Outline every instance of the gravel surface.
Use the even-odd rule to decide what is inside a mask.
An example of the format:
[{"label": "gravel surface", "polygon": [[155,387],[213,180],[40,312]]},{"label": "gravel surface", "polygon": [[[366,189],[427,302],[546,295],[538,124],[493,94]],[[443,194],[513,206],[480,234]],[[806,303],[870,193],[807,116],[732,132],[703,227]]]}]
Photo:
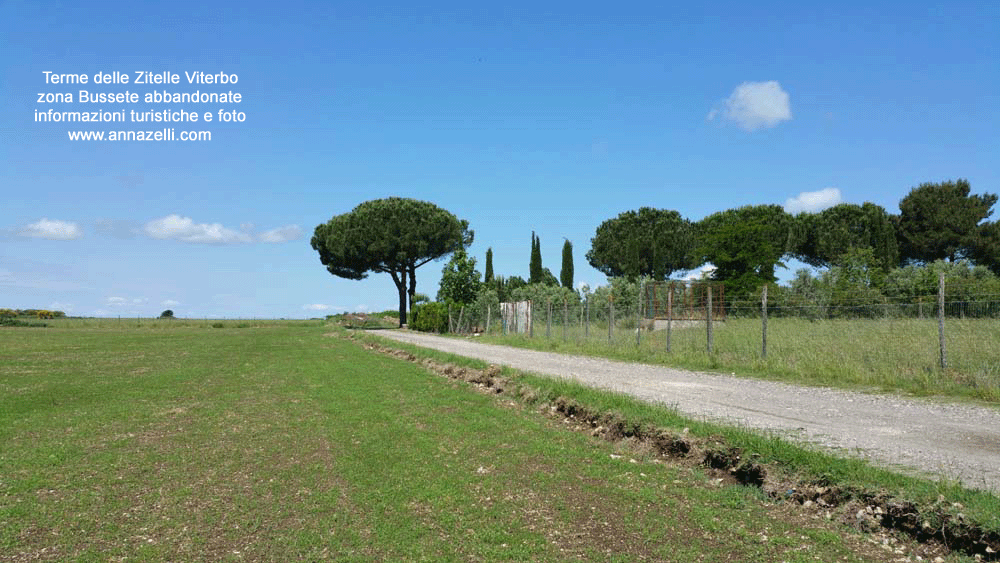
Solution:
[{"label": "gravel surface", "polygon": [[771,430],[790,438],[840,450],[882,465],[958,480],[969,487],[1000,492],[1000,410],[987,407],[793,385],[633,363],[521,349],[407,331],[378,331],[377,335],[538,374],[570,379],[588,385],[625,393],[650,401],[673,406],[687,415],[754,428]]}]

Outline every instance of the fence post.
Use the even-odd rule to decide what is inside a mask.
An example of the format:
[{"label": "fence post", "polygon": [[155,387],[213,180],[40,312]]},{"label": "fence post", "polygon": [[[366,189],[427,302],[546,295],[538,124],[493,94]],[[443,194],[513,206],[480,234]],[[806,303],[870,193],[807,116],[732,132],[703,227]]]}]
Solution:
[{"label": "fence post", "polygon": [[546,338],[549,339],[551,338],[551,318],[552,308],[551,299],[547,303],[547,317],[546,334]]},{"label": "fence post", "polygon": [[534,334],[533,311],[533,301],[528,300],[527,304],[526,313],[526,319],[528,323],[529,331],[529,337],[533,338]]},{"label": "fence post", "polygon": [[939,272],[938,306],[939,350],[940,348],[940,365],[942,369],[947,368],[947,359],[945,342],[944,323],[945,283],[945,277],[944,272]]},{"label": "fence post", "polygon": [[708,285],[706,314],[707,338],[707,350],[710,355],[713,350],[713,338],[712,315],[712,288],[710,284]]},{"label": "fence post", "polygon": [[614,316],[613,295],[609,295],[609,314],[608,337],[609,346],[612,341],[613,328],[614,320]]},{"label": "fence post", "polygon": [[765,282],[763,288],[761,305],[762,309],[762,358],[767,359],[767,324],[768,320],[767,315],[767,308],[768,286]]},{"label": "fence post", "polygon": [[586,341],[589,337],[589,294],[585,300],[584,306],[585,308],[584,336]]},{"label": "fence post", "polygon": [[666,349],[667,353],[671,353],[671,342],[672,320],[672,307],[674,287],[673,281],[668,285],[667,308],[667,317],[666,340]]},{"label": "fence post", "polygon": [[564,312],[563,335],[563,341],[566,342],[567,340],[567,335],[568,313],[568,300],[564,297]]},{"label": "fence post", "polygon": [[452,319],[451,305],[449,302],[448,307],[448,331],[449,333],[453,332]]},{"label": "fence post", "polygon": [[487,303],[487,317],[486,321],[485,334],[489,335],[491,316],[491,303]]},{"label": "fence post", "polygon": [[636,341],[637,349],[640,345],[641,339],[642,321],[643,317],[642,315],[644,303],[642,292],[642,282],[639,285],[639,294],[637,297],[637,320],[636,337]]},{"label": "fence post", "polygon": [[[578,299],[578,304],[580,305],[579,314],[579,319],[578,328],[583,328],[584,318],[584,303]],[[579,333],[577,333],[576,341],[579,342]]]}]

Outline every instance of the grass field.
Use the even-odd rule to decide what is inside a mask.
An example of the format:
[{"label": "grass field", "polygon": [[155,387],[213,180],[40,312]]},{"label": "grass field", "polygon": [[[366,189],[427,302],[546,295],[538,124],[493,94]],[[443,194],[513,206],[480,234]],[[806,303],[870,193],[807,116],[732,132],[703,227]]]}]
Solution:
[{"label": "grass field", "polygon": [[1000,319],[967,320],[947,319],[946,326],[947,369],[940,369],[937,321],[910,319],[852,320],[819,320],[772,318],[768,325],[768,352],[766,360],[761,356],[762,328],[760,319],[732,319],[713,325],[713,354],[706,352],[707,331],[704,325],[673,329],[671,336],[671,353],[666,353],[666,331],[643,332],[637,347],[635,330],[616,329],[612,341],[608,340],[607,324],[590,326],[588,339],[580,326],[569,327],[564,340],[562,326],[553,326],[547,339],[545,325],[536,326],[534,337],[516,334],[503,335],[494,330],[485,341],[535,349],[668,365],[690,369],[725,372],[804,384],[907,392],[916,394],[971,398],[1000,403]]},{"label": "grass field", "polygon": [[756,488],[719,485],[696,468],[671,466],[582,433],[571,432],[542,414],[440,377],[416,365],[366,351],[314,322],[233,323],[216,330],[211,325],[145,324],[125,330],[112,323],[0,330],[0,561],[270,561],[479,560],[484,561],[633,560],[694,561],[874,561],[893,554],[823,518],[765,500]]},{"label": "grass field", "polygon": [[317,319],[309,321],[244,318],[223,319],[219,318],[167,318],[129,317],[107,318],[75,317],[68,317],[36,321],[52,328],[64,328],[132,331],[136,329],[155,330],[186,328],[238,328],[286,326],[300,326],[304,324],[319,326],[325,323]]}]

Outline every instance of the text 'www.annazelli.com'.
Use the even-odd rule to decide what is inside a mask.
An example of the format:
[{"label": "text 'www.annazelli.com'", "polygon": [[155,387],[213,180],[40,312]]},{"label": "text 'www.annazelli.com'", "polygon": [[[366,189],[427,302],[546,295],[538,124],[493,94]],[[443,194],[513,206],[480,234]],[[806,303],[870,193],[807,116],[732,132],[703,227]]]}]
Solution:
[{"label": "text 'www.annazelli.com'", "polygon": [[159,130],[83,131],[67,131],[70,141],[182,141],[189,142],[212,141],[211,131],[177,131],[173,128],[166,128]]}]

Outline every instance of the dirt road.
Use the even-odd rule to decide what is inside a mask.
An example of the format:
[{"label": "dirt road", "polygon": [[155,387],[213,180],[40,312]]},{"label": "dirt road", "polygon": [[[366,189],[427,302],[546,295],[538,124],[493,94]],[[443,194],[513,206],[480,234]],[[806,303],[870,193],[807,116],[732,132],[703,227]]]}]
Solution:
[{"label": "dirt road", "polygon": [[575,380],[584,384],[629,394],[646,400],[674,406],[687,415],[778,432],[787,437],[842,450],[884,466],[897,466],[961,481],[968,487],[1000,492],[1000,409],[946,403],[887,395],[873,395],[821,388],[807,387],[594,358],[533,351],[407,331],[377,331],[380,336],[535,373]]}]

